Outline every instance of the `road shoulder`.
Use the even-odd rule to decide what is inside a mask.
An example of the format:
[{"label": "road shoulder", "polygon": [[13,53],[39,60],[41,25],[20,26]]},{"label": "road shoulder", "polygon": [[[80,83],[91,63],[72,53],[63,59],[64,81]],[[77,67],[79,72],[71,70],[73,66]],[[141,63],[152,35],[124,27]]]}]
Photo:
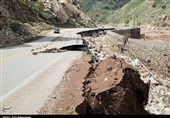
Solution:
[{"label": "road shoulder", "polygon": [[80,58],[82,53],[83,52],[67,52],[67,54],[63,55],[62,58],[58,59],[56,63],[52,64],[53,65],[49,67],[43,72],[39,75],[32,81],[25,86],[20,89],[10,96],[4,100],[2,102],[2,114],[37,114],[40,109],[41,109],[48,97],[59,83],[62,81],[62,76],[63,78],[64,74],[71,65],[73,61]]},{"label": "road shoulder", "polygon": [[82,83],[84,82],[84,79],[88,73],[89,72],[90,64],[88,63],[91,59],[90,55],[84,53],[82,57],[79,59],[74,61],[72,67],[69,68],[65,74],[64,78],[63,76],[63,81],[60,83],[49,97],[49,99],[42,109],[40,110],[39,114],[59,114],[64,115],[62,114],[70,115],[77,114],[75,110],[76,106],[77,106],[85,99],[82,97],[83,91]]}]

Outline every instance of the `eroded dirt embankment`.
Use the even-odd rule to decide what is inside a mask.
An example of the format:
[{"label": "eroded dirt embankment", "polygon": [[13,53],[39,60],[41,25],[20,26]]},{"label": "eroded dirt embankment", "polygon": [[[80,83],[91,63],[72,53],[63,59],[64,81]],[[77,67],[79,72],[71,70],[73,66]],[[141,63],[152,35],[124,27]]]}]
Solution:
[{"label": "eroded dirt embankment", "polygon": [[60,85],[59,85],[51,96],[49,96],[49,100],[41,110],[39,114],[77,114],[81,115],[94,114],[150,114],[144,109],[144,105],[148,102],[148,97],[149,85],[140,80],[140,76],[138,72],[133,69],[133,67],[124,62],[122,59],[117,59],[116,56],[107,58],[107,59],[97,63],[95,65],[91,64],[92,60],[89,54],[84,53],[81,59],[75,61],[70,69],[66,73]]},{"label": "eroded dirt embankment", "polygon": [[[90,71],[85,80],[83,83],[84,92],[83,96],[85,97],[85,101],[83,101],[87,104],[86,109],[86,113],[84,114],[106,114],[113,115],[142,114],[149,114],[146,110],[145,112],[144,106],[147,102],[148,99],[149,85],[144,83],[140,78],[140,77],[139,73],[121,59],[117,59],[115,55],[114,57],[110,57],[91,67]],[[80,104],[79,109],[83,108]],[[78,114],[82,114],[81,112]]]},{"label": "eroded dirt embankment", "polygon": [[99,61],[104,60],[108,57],[114,55],[115,55],[120,58],[124,59],[125,62],[131,65],[136,69],[134,70],[138,70],[140,75],[141,75],[140,79],[144,81],[146,83],[150,81],[151,82],[149,92],[149,100],[145,108],[145,109],[151,113],[158,114],[169,114],[170,112],[170,91],[169,87],[170,83],[169,67],[170,51],[169,53],[170,48],[169,43],[168,41],[156,40],[151,40],[135,39],[129,38],[127,41],[125,36],[119,35],[113,32],[106,32],[108,33],[98,35],[98,36],[95,35],[91,37],[87,36],[88,37],[84,36],[83,39],[85,43],[88,47],[90,51],[95,57],[95,59]]},{"label": "eroded dirt embankment", "polygon": [[94,34],[95,36],[90,37],[88,36],[84,36],[83,40],[84,40],[91,51],[96,57],[100,60],[104,59],[110,55],[112,55],[116,53],[120,53],[129,56],[129,53],[131,56],[131,49],[132,49],[141,61],[149,68],[151,68],[151,70],[154,70],[163,75],[170,77],[169,69],[170,65],[169,61],[170,57],[170,46],[168,41],[156,40],[151,40],[135,39],[129,38],[128,41],[129,42],[128,45],[124,45],[124,41],[125,37],[122,35],[120,35],[110,31],[105,34],[104,34],[97,36]]},{"label": "eroded dirt embankment", "polygon": [[[164,53],[162,56],[169,57],[167,50],[170,48],[168,46],[163,48],[155,41],[145,42],[144,40],[134,39],[129,39],[127,46],[126,37],[117,34],[112,32],[105,33],[93,36],[83,37],[84,42],[87,46],[92,55],[92,59],[89,61],[89,53],[87,60],[87,55],[83,55],[81,59],[76,61],[74,65],[70,68],[68,72],[64,78],[64,85],[62,82],[61,87],[63,89],[57,88],[55,92],[52,96],[58,96],[56,97],[51,97],[50,102],[46,104],[41,113],[46,114],[86,114],[113,114],[117,115],[130,114],[170,114],[170,90],[168,86],[169,78],[163,73],[167,71],[164,63],[167,64],[167,58],[162,58],[162,62],[156,59],[160,54]],[[154,70],[162,71],[162,75],[158,75]],[[147,71],[145,67],[140,63],[141,60],[151,73]],[[134,57],[133,53],[131,52],[131,48],[138,57],[139,58]],[[144,54],[142,49],[148,50]],[[160,70],[158,66],[161,64],[162,69]],[[149,53],[151,49],[154,53]],[[94,65],[94,60],[97,62]],[[159,49],[155,47],[158,45]],[[60,93],[56,92],[60,90]],[[153,54],[155,55],[153,59]],[[56,99],[59,97],[61,99]]]}]

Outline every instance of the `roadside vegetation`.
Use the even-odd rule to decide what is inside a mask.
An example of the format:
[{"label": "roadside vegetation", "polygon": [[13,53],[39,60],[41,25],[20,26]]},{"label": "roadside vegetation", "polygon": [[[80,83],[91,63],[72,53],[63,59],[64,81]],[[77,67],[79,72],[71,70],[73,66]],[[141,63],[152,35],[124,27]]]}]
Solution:
[{"label": "roadside vegetation", "polygon": [[114,11],[120,8],[129,2],[131,1],[129,0],[108,0],[110,1],[102,0],[82,0],[81,5],[81,7],[80,8],[85,12],[91,17],[92,17],[93,20],[96,20],[100,22],[107,22],[106,18],[111,15],[112,15],[113,11]]},{"label": "roadside vegetation", "polygon": [[143,24],[147,24],[147,23],[151,24],[155,24],[158,26],[169,26],[169,23],[167,22],[163,23],[159,23],[162,19],[163,15],[165,15],[170,16],[170,1],[168,0],[111,0],[113,1],[97,0],[92,1],[90,0],[82,0],[81,9],[85,12],[95,20],[96,20],[99,22],[103,22],[110,23],[119,24],[119,23],[127,25],[130,24],[139,24],[137,25]]},{"label": "roadside vegetation", "polygon": [[132,0],[131,2],[122,8],[114,12],[112,16],[108,17],[107,21],[114,23],[127,23],[127,22],[132,24],[136,23],[134,24],[152,23],[154,24],[154,23],[161,26],[163,24],[159,24],[159,23],[162,19],[162,18],[165,13],[168,17],[170,14],[170,1],[162,0],[149,0],[151,1],[143,0]]}]

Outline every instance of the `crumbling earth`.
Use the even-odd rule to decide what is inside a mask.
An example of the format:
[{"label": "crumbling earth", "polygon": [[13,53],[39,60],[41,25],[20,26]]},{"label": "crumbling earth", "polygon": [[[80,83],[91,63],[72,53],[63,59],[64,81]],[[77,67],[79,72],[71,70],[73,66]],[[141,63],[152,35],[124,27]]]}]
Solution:
[{"label": "crumbling earth", "polygon": [[145,109],[151,113],[156,114],[169,114],[170,112],[170,105],[169,101],[170,95],[170,88],[169,90],[170,81],[169,77],[170,77],[169,69],[170,49],[169,42],[164,40],[154,40],[134,39],[130,38],[128,39],[128,43],[124,46],[124,41],[125,37],[121,35],[119,35],[113,32],[108,32],[99,36],[95,35],[91,37],[87,36],[82,37],[85,43],[86,43],[89,48],[90,51],[99,61],[104,60],[108,57],[112,55],[115,55],[120,58],[124,59],[125,62],[131,65],[137,70],[138,70],[142,80],[146,83],[150,81],[149,98],[149,100],[145,108]]},{"label": "crumbling earth", "polygon": [[[117,34],[113,32],[108,32],[97,36],[87,37],[83,37],[84,42],[87,46],[92,56],[91,60],[85,59],[88,57],[84,56],[73,65],[66,74],[64,81],[61,85],[62,87],[56,88],[54,93],[50,99],[40,113],[47,114],[87,114],[99,114],[120,115],[124,114],[129,115],[129,114],[134,115],[141,114],[139,115],[154,114],[170,114],[170,95],[168,71],[166,64],[168,63],[169,54],[170,53],[166,51],[170,48],[164,41],[152,40],[147,41],[142,39],[129,39],[127,44],[124,44],[124,36]],[[158,55],[164,57],[160,60],[152,57],[158,57]],[[160,47],[160,42],[166,46],[164,47]],[[146,49],[144,54],[143,49]],[[160,48],[156,48],[156,46]],[[136,56],[133,54],[134,52]]]},{"label": "crumbling earth", "polygon": [[[100,62],[96,65],[91,64],[91,58],[89,54],[84,53],[84,56],[80,59],[74,62],[73,66],[66,72],[66,74],[61,83],[56,89],[53,94],[49,98],[49,100],[41,110],[39,113],[42,114],[77,114],[81,115],[86,114],[149,114],[144,108],[144,104],[148,103],[147,102],[148,98],[149,85],[140,80],[140,76],[137,71],[133,70],[133,67],[124,62],[122,59],[118,59],[114,57],[110,57]],[[90,96],[95,92],[96,96]],[[93,104],[93,100],[97,100],[94,102],[99,104]],[[89,92],[89,87],[91,88]],[[87,82],[91,81],[91,83]]]},{"label": "crumbling earth", "polygon": [[[89,73],[86,78],[84,83],[83,84],[84,92],[83,96],[85,97],[85,101],[83,102],[87,103],[86,113],[84,114],[98,114],[119,115],[125,115],[150,114],[144,109],[144,105],[146,105],[148,99],[149,85],[150,84],[145,84],[140,78],[140,77],[139,73],[121,59],[117,59],[115,55],[114,57],[110,57],[98,63],[92,67],[91,68]],[[78,109],[81,109],[81,105],[79,106],[80,108]]]}]

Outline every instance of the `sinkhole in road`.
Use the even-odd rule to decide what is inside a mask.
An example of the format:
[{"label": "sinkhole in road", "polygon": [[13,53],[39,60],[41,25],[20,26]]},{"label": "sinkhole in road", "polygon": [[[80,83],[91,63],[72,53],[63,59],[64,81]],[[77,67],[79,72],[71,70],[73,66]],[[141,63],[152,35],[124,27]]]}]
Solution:
[{"label": "sinkhole in road", "polygon": [[65,46],[59,49],[61,50],[74,51],[87,51],[87,49],[86,45],[82,45],[84,44],[80,45],[73,45]]},{"label": "sinkhole in road", "polygon": [[45,50],[37,52],[32,52],[33,55],[38,55],[38,53],[59,53],[67,51],[85,51],[83,52],[88,51],[87,46],[82,44],[83,45],[72,45],[61,47],[60,49],[56,48],[45,49]]}]

